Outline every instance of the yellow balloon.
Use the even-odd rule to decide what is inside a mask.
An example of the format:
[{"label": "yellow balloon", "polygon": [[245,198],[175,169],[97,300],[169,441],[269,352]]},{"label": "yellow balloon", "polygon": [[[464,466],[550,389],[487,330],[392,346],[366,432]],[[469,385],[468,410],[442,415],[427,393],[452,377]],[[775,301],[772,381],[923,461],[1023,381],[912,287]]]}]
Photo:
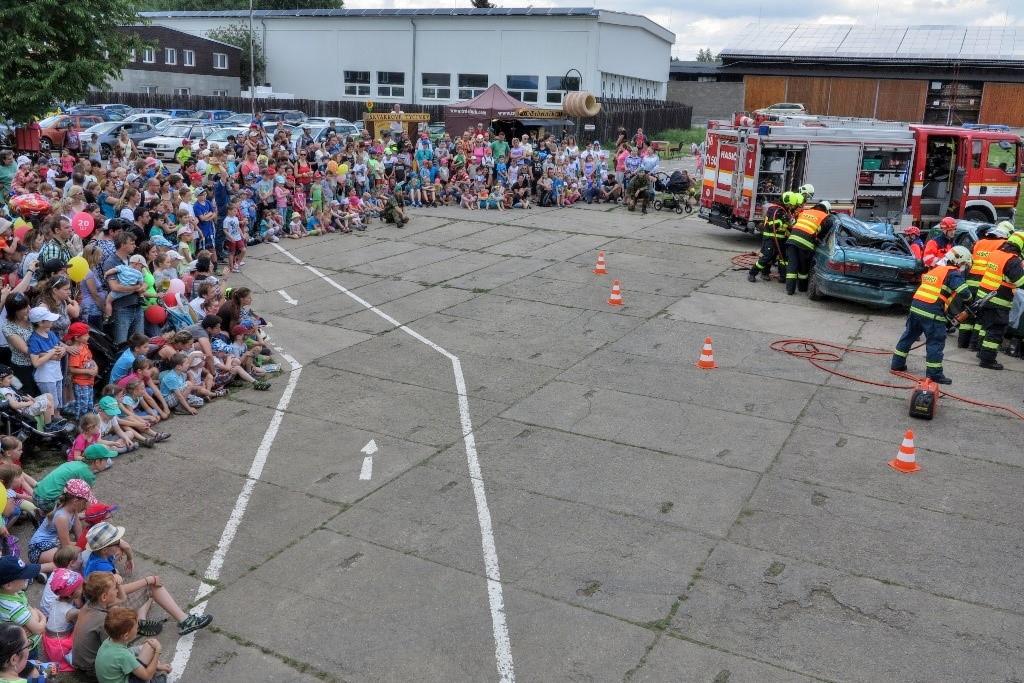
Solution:
[{"label": "yellow balloon", "polygon": [[75,256],[68,261],[67,268],[69,278],[74,282],[78,283],[85,279],[89,271],[89,263],[81,256]]}]

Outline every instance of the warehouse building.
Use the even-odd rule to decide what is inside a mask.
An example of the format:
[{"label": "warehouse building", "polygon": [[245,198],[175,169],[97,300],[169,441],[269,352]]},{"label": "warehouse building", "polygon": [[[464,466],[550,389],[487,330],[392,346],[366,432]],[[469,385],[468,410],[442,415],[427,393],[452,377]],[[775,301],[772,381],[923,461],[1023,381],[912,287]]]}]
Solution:
[{"label": "warehouse building", "polygon": [[[524,102],[558,109],[568,90],[585,90],[609,98],[665,100],[673,33],[642,16],[590,8],[555,8],[502,8],[275,10],[256,10],[254,28],[267,60],[267,80],[273,88],[307,99],[374,101],[381,103],[446,104],[476,97],[494,83]],[[219,26],[249,22],[247,11],[185,11],[142,13],[151,23],[201,35]]]},{"label": "warehouse building", "polygon": [[734,113],[743,109],[744,90],[742,74],[723,72],[721,61],[710,62],[671,60],[667,100],[684,103],[692,107],[692,125],[704,126],[709,119],[719,119],[728,118]]},{"label": "warehouse building", "polygon": [[942,124],[983,123],[1024,127],[1024,28],[1007,27],[814,25],[752,24],[737,35],[721,53],[723,73],[743,75],[744,107],[748,111],[780,102],[802,103],[810,113]]},{"label": "warehouse building", "polygon": [[240,49],[218,41],[165,27],[154,26],[121,27],[120,31],[137,37],[147,45],[138,52],[132,52],[129,63],[121,72],[118,78],[109,80],[102,89],[111,92],[132,92],[181,96],[200,95],[237,97],[240,92]]}]

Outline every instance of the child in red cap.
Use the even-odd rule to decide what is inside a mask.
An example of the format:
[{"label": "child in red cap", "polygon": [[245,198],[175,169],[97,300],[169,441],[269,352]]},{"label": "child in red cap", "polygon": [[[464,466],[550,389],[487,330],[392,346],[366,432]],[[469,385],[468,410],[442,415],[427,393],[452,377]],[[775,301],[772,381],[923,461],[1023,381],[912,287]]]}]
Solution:
[{"label": "child in red cap", "polygon": [[68,408],[68,412],[73,414],[75,421],[87,413],[92,412],[94,404],[94,386],[98,370],[88,343],[89,337],[89,327],[84,322],[73,322],[63,340],[68,345],[69,371],[71,376],[74,393],[74,400]]}]

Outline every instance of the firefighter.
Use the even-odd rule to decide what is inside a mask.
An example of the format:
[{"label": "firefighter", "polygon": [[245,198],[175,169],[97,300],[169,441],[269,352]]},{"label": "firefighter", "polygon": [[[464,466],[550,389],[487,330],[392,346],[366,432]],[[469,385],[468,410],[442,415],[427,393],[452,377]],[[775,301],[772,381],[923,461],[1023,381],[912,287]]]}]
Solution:
[{"label": "firefighter", "polygon": [[793,222],[793,212],[803,204],[803,196],[795,192],[784,192],[781,197],[782,204],[772,203],[766,208],[762,234],[761,254],[757,262],[753,265],[748,273],[748,281],[755,282],[757,275],[763,271],[763,278],[766,282],[771,280],[770,273],[773,264],[777,261],[781,281],[785,279],[786,271],[786,260],[781,246],[789,235],[789,229]]},{"label": "firefighter", "polygon": [[648,172],[645,168],[640,168],[634,175],[626,187],[627,207],[629,211],[635,211],[638,200],[641,205],[641,213],[646,214],[650,196]]},{"label": "firefighter", "polygon": [[812,201],[815,191],[814,186],[808,183],[797,188],[796,192],[802,195],[805,201]]},{"label": "firefighter", "polygon": [[1018,232],[1010,236],[1002,246],[989,254],[985,270],[978,285],[978,296],[982,299],[992,294],[981,306],[977,314],[977,324],[979,328],[979,351],[980,367],[995,370],[1002,370],[1004,366],[995,360],[1009,320],[1009,315],[1015,288],[1024,287],[1024,263],[1021,258],[1021,253],[1024,246],[1024,233]]},{"label": "firefighter", "polygon": [[970,267],[972,258],[966,247],[956,245],[945,259],[922,275],[921,283],[913,297],[904,332],[896,344],[890,366],[892,371],[906,371],[908,351],[923,333],[926,341],[926,376],[938,384],[951,384],[952,380],[944,375],[942,363],[947,331],[947,311],[954,305],[965,308],[973,297],[966,283],[962,270]]},{"label": "firefighter", "polygon": [[918,260],[922,260],[925,246],[921,238],[921,231],[919,227],[912,225],[905,229],[903,233],[914,257]]},{"label": "firefighter", "polygon": [[938,261],[946,256],[954,245],[953,238],[956,226],[956,220],[948,216],[942,219],[939,223],[940,234],[933,238],[927,241],[922,259],[925,266],[930,268],[936,265]]},{"label": "firefighter", "polygon": [[811,209],[804,209],[799,213],[786,242],[786,295],[792,295],[798,290],[805,293],[808,289],[808,281],[818,234],[826,220],[830,218],[831,206],[826,200],[815,204]]},{"label": "firefighter", "polygon": [[[975,243],[972,253],[973,263],[967,275],[967,282],[976,298],[979,283],[987,266],[987,259],[990,253],[998,249],[1013,231],[1013,226],[1007,221],[1003,221],[995,227],[989,230],[986,236]],[[975,318],[972,314],[960,325],[957,343],[959,348],[971,348],[971,350],[978,351],[980,329]]]}]

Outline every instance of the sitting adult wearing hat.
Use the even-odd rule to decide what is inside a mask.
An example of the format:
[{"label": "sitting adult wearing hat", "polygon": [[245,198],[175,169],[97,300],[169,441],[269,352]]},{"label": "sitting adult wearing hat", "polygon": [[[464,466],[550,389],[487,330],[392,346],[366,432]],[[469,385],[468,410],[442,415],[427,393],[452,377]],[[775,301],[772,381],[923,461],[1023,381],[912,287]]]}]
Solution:
[{"label": "sitting adult wearing hat", "polygon": [[212,621],[212,616],[208,614],[189,614],[180,608],[157,575],[148,575],[138,580],[127,582],[118,574],[117,559],[122,553],[120,545],[126,528],[113,525],[108,522],[100,522],[89,529],[87,533],[87,544],[90,551],[90,556],[83,566],[82,573],[87,579],[95,572],[108,572],[114,576],[117,584],[118,598],[117,603],[138,610],[154,601],[178,622],[179,636],[207,627]]}]

